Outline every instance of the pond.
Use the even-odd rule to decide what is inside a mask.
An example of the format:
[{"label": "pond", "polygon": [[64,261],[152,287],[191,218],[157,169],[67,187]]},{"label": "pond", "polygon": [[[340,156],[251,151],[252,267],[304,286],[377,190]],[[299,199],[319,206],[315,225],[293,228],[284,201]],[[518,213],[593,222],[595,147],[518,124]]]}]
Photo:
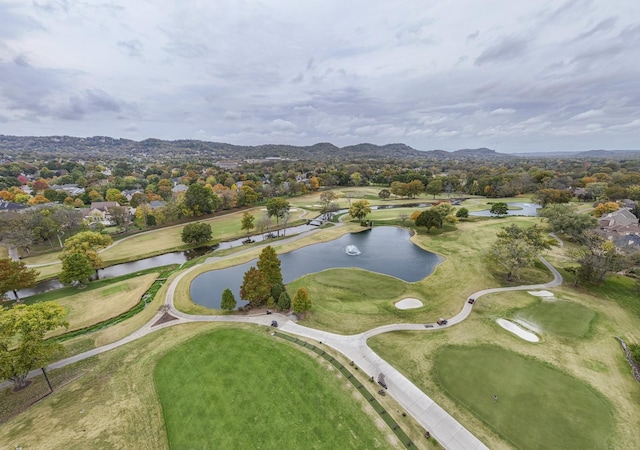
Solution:
[{"label": "pond", "polygon": [[[229,241],[221,242],[213,247],[201,247],[181,252],[171,252],[156,256],[111,266],[97,270],[97,275],[99,279],[105,279],[112,278],[132,273],[143,270],[175,264],[182,264],[187,261],[196,257],[201,256],[214,250],[227,249],[244,245],[245,237]],[[33,287],[19,290],[18,295],[22,299],[38,294],[61,288],[65,286],[57,279],[52,279],[39,282]],[[299,225],[278,231],[280,236],[289,236],[309,231],[318,227],[314,225]],[[266,235],[261,234],[250,237],[255,242],[259,242],[269,239]],[[12,291],[5,294],[11,300],[16,299]]]},{"label": "pond", "polygon": [[[359,268],[396,277],[408,282],[416,282],[431,274],[437,265],[445,259],[435,254],[422,249],[410,241],[410,231],[395,227],[377,227],[367,231],[345,235],[340,238],[332,241],[307,246],[291,252],[279,255],[284,282],[288,283],[304,275],[332,268],[348,267]],[[239,306],[243,306],[249,302],[240,300],[239,290],[245,273],[251,266],[255,266],[257,259],[244,264],[228,268],[206,272],[195,278],[191,284],[190,291],[192,300],[196,303],[210,308],[219,309],[223,290],[229,288],[234,294]],[[345,250],[348,245],[355,245],[361,253],[355,256],[347,254]]]},{"label": "pond", "polygon": [[[510,209],[508,210],[508,215],[513,216],[538,216],[538,209],[541,209],[540,205],[533,203],[511,202],[513,203],[507,203],[507,205]],[[495,215],[490,214],[490,209],[478,211],[473,212],[469,212],[469,215],[474,216],[490,217]],[[512,208],[518,208],[516,209],[511,209]]]}]

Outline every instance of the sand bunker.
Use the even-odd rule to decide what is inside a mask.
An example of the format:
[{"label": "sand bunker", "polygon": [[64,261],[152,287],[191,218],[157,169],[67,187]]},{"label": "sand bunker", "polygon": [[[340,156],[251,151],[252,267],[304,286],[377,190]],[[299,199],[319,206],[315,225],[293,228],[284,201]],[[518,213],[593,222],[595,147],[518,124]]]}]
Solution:
[{"label": "sand bunker", "polygon": [[500,318],[496,320],[499,325],[505,329],[515,334],[519,337],[529,342],[539,342],[539,337],[533,333],[526,330],[522,328],[518,325],[505,319]]},{"label": "sand bunker", "polygon": [[405,298],[395,303],[396,308],[404,310],[418,308],[423,306],[423,303],[419,300],[415,298]]},{"label": "sand bunker", "polygon": [[528,330],[529,330],[535,333],[539,334],[543,333],[541,329],[535,325],[529,322],[519,319],[515,319],[514,322]]},{"label": "sand bunker", "polygon": [[548,291],[544,290],[539,290],[541,291],[528,291],[528,293],[534,296],[541,297],[552,297],[555,295],[554,294]]}]

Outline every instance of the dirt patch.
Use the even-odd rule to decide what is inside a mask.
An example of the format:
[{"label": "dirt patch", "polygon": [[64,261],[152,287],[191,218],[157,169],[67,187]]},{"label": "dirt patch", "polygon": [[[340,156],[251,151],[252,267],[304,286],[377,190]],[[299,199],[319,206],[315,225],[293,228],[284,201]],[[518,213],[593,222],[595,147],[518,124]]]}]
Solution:
[{"label": "dirt patch", "polygon": [[152,325],[152,327],[168,322],[179,319],[166,312]]}]

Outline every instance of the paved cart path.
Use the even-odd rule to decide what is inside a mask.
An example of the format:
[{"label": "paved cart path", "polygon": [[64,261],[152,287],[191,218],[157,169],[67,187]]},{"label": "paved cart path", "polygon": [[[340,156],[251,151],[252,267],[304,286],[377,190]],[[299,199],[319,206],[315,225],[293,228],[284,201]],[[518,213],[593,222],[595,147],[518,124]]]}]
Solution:
[{"label": "paved cart path", "polygon": [[[249,323],[270,326],[272,320],[277,320],[281,330],[301,337],[313,340],[319,345],[326,345],[340,352],[368,375],[377,378],[380,373],[384,374],[389,394],[446,449],[458,450],[475,449],[488,449],[483,443],[396,369],[374,352],[366,343],[369,338],[379,334],[394,331],[421,331],[428,332],[450,327],[459,324],[469,316],[475,304],[468,303],[468,298],[474,298],[477,303],[482,296],[493,293],[526,290],[535,290],[553,288],[562,284],[562,276],[547,260],[541,257],[541,261],[553,273],[553,278],[550,282],[541,284],[485,289],[474,293],[465,299],[461,311],[442,326],[433,323],[427,324],[394,324],[381,326],[355,335],[342,335],[306,327],[299,324],[282,314],[236,315],[191,315],[178,311],[174,305],[174,297],[176,289],[183,277],[200,266],[195,266],[180,273],[171,283],[166,294],[164,306],[149,322],[130,335],[118,341],[50,364],[47,369],[56,369],[108,351],[133,341],[161,329],[185,323],[202,322],[228,322]],[[178,319],[153,326],[166,311]],[[299,235],[277,242],[278,244],[299,239],[303,236]],[[205,263],[226,258],[217,257],[208,259]],[[41,370],[35,370],[29,376],[39,375]],[[0,387],[9,386],[5,381]]]}]

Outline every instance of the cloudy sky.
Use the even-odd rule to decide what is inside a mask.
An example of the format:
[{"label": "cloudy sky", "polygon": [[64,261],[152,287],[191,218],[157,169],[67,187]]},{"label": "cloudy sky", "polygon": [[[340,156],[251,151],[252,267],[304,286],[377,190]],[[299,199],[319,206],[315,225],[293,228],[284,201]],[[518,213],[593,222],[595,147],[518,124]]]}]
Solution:
[{"label": "cloudy sky", "polygon": [[402,142],[421,150],[487,147],[503,152],[640,148],[640,0],[515,1],[511,0],[341,0],[0,0],[0,135],[105,135],[139,140],[151,137],[166,139],[199,139],[242,144],[281,143],[303,145],[329,141],[340,146],[369,142],[380,144]]}]

